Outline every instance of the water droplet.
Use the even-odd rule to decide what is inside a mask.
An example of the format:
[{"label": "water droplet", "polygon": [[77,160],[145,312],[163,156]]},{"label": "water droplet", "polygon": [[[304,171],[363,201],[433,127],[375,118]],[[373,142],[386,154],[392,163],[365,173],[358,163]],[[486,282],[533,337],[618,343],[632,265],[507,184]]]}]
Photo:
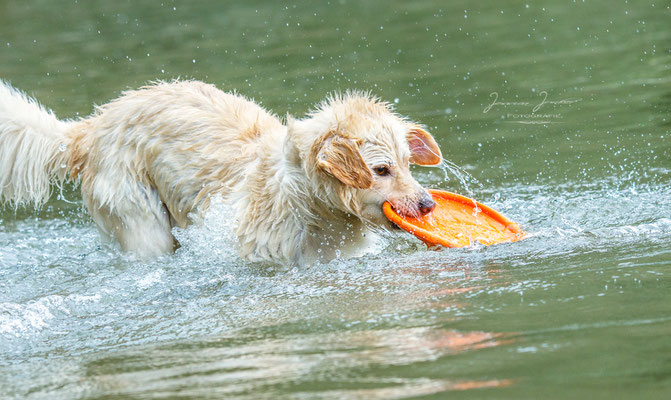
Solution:
[{"label": "water droplet", "polygon": [[65,143],[61,143],[63,144],[60,144],[59,149],[60,152],[65,152],[67,149],[67,145]]}]

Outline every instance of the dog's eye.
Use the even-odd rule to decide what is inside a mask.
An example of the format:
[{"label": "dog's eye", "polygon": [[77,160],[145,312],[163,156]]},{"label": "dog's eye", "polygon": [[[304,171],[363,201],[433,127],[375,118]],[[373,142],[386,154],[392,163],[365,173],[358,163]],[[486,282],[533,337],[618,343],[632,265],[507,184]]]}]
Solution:
[{"label": "dog's eye", "polygon": [[381,176],[385,176],[389,175],[389,170],[387,166],[379,166],[374,168],[375,173]]}]

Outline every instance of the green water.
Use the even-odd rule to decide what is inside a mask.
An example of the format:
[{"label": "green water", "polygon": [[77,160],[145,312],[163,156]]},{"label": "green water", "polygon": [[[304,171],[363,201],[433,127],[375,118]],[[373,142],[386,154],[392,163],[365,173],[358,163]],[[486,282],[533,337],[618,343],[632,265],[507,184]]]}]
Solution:
[{"label": "green water", "polygon": [[[509,215],[533,235],[523,242],[495,247],[428,251],[406,234],[389,233],[377,254],[301,269],[248,265],[237,258],[225,207],[214,208],[205,226],[175,232],[183,246],[175,255],[141,264],[102,244],[73,187],[68,187],[41,211],[0,209],[0,397],[5,398],[446,398],[669,398],[671,394],[671,102],[671,10],[667,2],[619,1],[524,2],[502,1],[413,1],[249,2],[16,1],[0,2],[0,77],[31,94],[63,118],[83,116],[123,91],[156,79],[195,78],[246,94],[280,115],[300,116],[332,90],[365,89],[395,104],[398,112],[427,125],[448,159],[463,170],[452,172],[418,167],[414,174],[423,185],[469,194]],[[495,91],[499,102],[527,104],[491,104]]]}]

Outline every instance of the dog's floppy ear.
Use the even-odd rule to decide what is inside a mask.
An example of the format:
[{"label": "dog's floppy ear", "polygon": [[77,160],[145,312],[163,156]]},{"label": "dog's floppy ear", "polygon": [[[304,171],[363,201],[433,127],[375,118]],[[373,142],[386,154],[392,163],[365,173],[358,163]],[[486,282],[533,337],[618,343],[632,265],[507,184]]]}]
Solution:
[{"label": "dog's floppy ear", "polygon": [[311,152],[316,159],[316,166],[331,175],[346,185],[356,188],[362,189],[371,188],[373,179],[372,174],[365,162],[359,150],[360,141],[355,139],[342,136],[334,132],[329,132],[314,144]]},{"label": "dog's floppy ear", "polygon": [[431,166],[441,163],[442,159],[441,151],[431,134],[417,126],[413,126],[407,134],[407,139],[411,153],[410,162],[417,165]]}]

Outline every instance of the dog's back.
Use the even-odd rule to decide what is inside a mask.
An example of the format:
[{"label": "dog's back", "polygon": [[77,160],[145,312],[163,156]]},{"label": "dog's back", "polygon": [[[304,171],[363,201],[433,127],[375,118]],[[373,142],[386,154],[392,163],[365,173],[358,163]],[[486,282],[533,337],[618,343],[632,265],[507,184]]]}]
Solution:
[{"label": "dog's back", "polygon": [[[95,114],[73,126],[70,135],[74,138],[75,148],[71,170],[76,172],[81,171],[82,188],[84,195],[104,195],[89,200],[100,205],[110,205],[117,194],[141,181],[143,185],[154,187],[175,223],[184,227],[187,223],[187,215],[207,199],[208,194],[220,193],[224,195],[245,176],[245,169],[253,165],[261,135],[266,142],[281,133],[283,126],[279,120],[254,103],[240,96],[223,92],[211,85],[192,81],[168,83],[160,83],[124,93],[121,97],[97,109]],[[120,172],[127,175],[128,181],[119,180]],[[103,187],[115,181],[112,188]]]},{"label": "dog's back", "polygon": [[4,84],[0,85],[0,137],[2,141],[0,171],[1,200],[19,204],[31,201],[39,205],[49,197],[50,183],[67,175],[81,181],[83,201],[104,236],[116,239],[124,248],[144,257],[170,253],[176,244],[170,230],[174,225],[187,226],[191,212],[204,207],[213,193],[227,196],[232,189],[243,181],[248,170],[254,167],[260,142],[267,146],[282,146],[284,127],[278,119],[254,103],[238,95],[225,93],[210,85],[194,81],[177,81],[168,83],[162,82],[124,93],[121,97],[97,109],[93,115],[82,120],[65,122],[57,120],[53,114],[19,92]]}]

